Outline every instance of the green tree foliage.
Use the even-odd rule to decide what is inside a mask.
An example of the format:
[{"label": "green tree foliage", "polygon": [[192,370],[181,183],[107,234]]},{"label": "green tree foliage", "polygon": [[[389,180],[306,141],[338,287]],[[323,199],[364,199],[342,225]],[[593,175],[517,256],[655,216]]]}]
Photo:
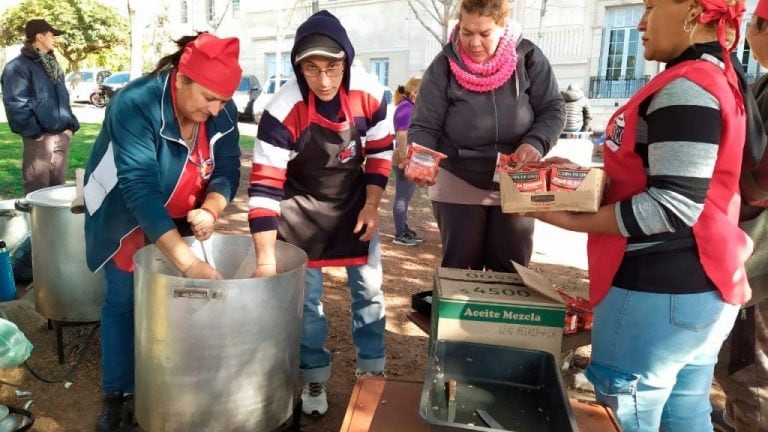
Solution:
[{"label": "green tree foliage", "polygon": [[55,28],[65,31],[64,35],[57,37],[57,50],[75,72],[80,70],[80,63],[90,57],[103,55],[126,43],[129,32],[126,20],[113,9],[96,0],[24,0],[21,4],[5,11],[0,21],[0,47],[23,43],[25,38],[23,29],[26,22],[33,18],[44,18]]}]

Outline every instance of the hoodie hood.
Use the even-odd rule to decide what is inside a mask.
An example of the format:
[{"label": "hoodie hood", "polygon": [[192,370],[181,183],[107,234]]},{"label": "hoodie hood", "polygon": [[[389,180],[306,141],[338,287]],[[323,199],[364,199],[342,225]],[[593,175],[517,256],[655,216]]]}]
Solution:
[{"label": "hoodie hood", "polygon": [[297,48],[306,37],[312,34],[321,34],[329,37],[338,43],[342,48],[346,55],[344,62],[345,66],[344,74],[342,82],[342,86],[345,90],[349,90],[351,66],[354,60],[355,52],[345,29],[337,18],[325,9],[312,15],[303,23],[298,28],[296,32],[294,44],[291,53],[291,61],[295,75],[303,97],[304,101],[308,101],[308,96],[309,88],[306,81],[298,65],[295,64],[295,59],[298,53]]},{"label": "hoodie hood", "polygon": [[564,97],[565,102],[573,102],[581,99],[585,97],[584,93],[579,87],[570,86],[562,93],[563,99]]}]

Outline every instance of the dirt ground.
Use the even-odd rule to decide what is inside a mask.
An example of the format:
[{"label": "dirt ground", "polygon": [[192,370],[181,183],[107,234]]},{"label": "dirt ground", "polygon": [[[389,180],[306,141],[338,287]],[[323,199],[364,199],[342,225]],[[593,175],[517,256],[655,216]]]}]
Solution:
[{"label": "dirt ground", "polygon": [[[419,189],[411,204],[410,223],[426,240],[418,246],[406,247],[392,244],[391,200],[393,192],[391,183],[381,207],[384,284],[387,312],[387,375],[394,379],[422,380],[426,369],[427,335],[407,318],[412,294],[431,288],[431,275],[438,264],[440,255],[439,234],[424,190]],[[31,409],[38,418],[32,431],[91,431],[99,411],[101,398],[100,383],[99,345],[97,336],[83,354],[83,360],[69,380],[73,383],[67,387],[63,384],[47,384],[33,378],[26,369],[19,368],[0,370],[0,403],[19,406],[32,399]],[[329,383],[329,412],[319,419],[302,418],[302,431],[339,431],[355,381],[355,357],[350,335],[349,297],[343,271],[332,270],[327,272],[325,308],[330,324],[328,345],[333,354],[333,375]],[[49,376],[61,375],[73,365],[89,332],[89,327],[64,328],[67,362],[60,367],[56,360],[54,332],[47,329],[44,320],[34,313],[32,304],[22,300],[0,305],[7,317],[18,324],[35,346],[30,362],[41,372]],[[247,233],[246,215],[247,211],[246,194],[250,155],[243,155],[243,174],[239,196],[220,220],[218,228],[219,233]],[[556,285],[571,292],[585,293],[587,272],[577,268],[554,264],[532,264],[533,268],[540,270]],[[28,396],[17,396],[16,391],[28,392]]]}]

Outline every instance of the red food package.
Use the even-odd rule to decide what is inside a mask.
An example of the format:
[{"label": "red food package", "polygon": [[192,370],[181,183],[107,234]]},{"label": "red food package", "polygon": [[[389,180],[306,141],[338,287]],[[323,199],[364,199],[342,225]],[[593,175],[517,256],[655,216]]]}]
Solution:
[{"label": "red food package", "polygon": [[521,168],[508,173],[509,177],[513,182],[519,192],[526,193],[539,192],[543,192],[547,191],[547,180],[549,169],[545,166],[527,164]]},{"label": "red food package", "polygon": [[556,290],[566,304],[566,313],[564,333],[569,334],[584,330],[591,330],[592,327],[593,315],[589,301],[579,296],[572,296],[557,288]]},{"label": "red food package", "polygon": [[407,157],[407,164],[405,170],[406,176],[421,180],[429,180],[434,181],[437,176],[439,161],[447,157],[445,154],[438,152],[414,143],[408,146]]},{"label": "red food package", "polygon": [[496,168],[496,172],[504,174],[511,172],[520,162],[519,158],[514,153],[508,154],[499,153]]},{"label": "red food package", "polygon": [[590,168],[565,168],[561,166],[553,166],[550,171],[550,191],[567,190],[576,190],[581,184],[589,172]]},{"label": "red food package", "polygon": [[572,334],[578,332],[578,317],[575,313],[567,312],[565,317],[564,330],[564,334]]}]

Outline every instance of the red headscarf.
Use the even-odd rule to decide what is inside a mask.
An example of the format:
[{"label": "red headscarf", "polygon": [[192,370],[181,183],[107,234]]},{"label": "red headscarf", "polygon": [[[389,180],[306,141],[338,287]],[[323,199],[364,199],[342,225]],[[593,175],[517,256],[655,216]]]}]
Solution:
[{"label": "red headscarf", "polygon": [[208,89],[230,99],[239,85],[242,73],[238,62],[239,56],[239,40],[235,38],[220,38],[208,33],[201,33],[197,38],[186,45],[179,61],[179,71],[197,83]]},{"label": "red headscarf", "polygon": [[754,11],[754,15],[755,15],[765,20],[768,20],[768,0],[759,0]]},{"label": "red headscarf", "polygon": [[[723,52],[723,60],[725,64],[725,73],[729,84],[736,96],[738,106],[742,111],[744,110],[743,97],[739,88],[737,77],[730,60],[730,53],[736,46],[740,37],[740,28],[741,20],[745,11],[745,8],[742,0],[737,0],[735,4],[731,5],[727,5],[727,0],[698,0],[702,6],[703,11],[698,18],[698,22],[704,24],[711,22],[716,22],[716,30],[717,38]],[[735,37],[731,46],[727,46],[726,41],[726,28],[731,28],[735,33]]]}]

